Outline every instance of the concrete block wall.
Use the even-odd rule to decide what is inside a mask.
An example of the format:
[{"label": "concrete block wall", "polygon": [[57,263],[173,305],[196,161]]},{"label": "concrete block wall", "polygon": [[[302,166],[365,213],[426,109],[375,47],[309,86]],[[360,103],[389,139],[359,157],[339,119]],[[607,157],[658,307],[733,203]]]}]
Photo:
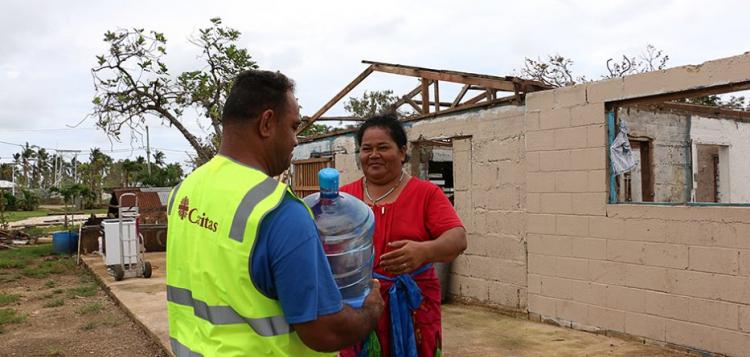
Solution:
[{"label": "concrete block wall", "polygon": [[527,293],[525,240],[526,232],[525,212],[526,206],[526,165],[524,143],[524,107],[511,106],[493,108],[447,116],[415,123],[408,131],[409,140],[447,138],[453,138],[455,207],[467,229],[468,237],[468,250],[453,262],[450,291],[454,295],[480,302],[503,306],[515,310],[525,310]]},{"label": "concrete block wall", "polygon": [[526,136],[527,181],[528,311],[573,326],[616,331],[653,340],[736,356],[746,356],[750,351],[750,207],[704,207],[607,204],[605,102],[725,84],[750,81],[750,54],[694,65],[531,94],[527,95]]}]

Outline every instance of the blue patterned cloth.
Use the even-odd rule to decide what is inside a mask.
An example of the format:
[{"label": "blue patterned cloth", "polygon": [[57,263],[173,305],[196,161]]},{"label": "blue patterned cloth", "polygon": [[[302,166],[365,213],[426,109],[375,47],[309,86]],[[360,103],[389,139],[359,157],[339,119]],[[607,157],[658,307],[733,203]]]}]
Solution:
[{"label": "blue patterned cloth", "polygon": [[[421,267],[417,270],[409,274],[402,274],[393,278],[379,274],[374,271],[373,276],[378,279],[389,281],[393,283],[388,290],[391,325],[391,356],[418,357],[412,315],[413,311],[419,308],[422,302],[422,291],[416,283],[413,278],[423,273],[432,267],[431,262]],[[367,349],[366,345],[363,350]]]}]

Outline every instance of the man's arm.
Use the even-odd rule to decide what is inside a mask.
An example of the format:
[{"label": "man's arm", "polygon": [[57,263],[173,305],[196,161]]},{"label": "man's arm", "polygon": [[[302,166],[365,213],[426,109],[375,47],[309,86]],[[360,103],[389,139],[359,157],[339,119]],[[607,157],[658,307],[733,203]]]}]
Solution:
[{"label": "man's arm", "polygon": [[307,346],[318,351],[335,351],[362,341],[375,326],[385,306],[380,294],[379,282],[373,281],[371,292],[366,298],[362,309],[354,309],[342,303],[342,298],[334,279],[314,223],[305,207],[300,203],[291,199],[286,199],[279,207],[268,215],[262,222],[252,261],[252,279],[261,292],[271,298],[279,300],[286,319]]},{"label": "man's arm", "polygon": [[345,304],[343,309],[337,313],[328,315],[320,316],[315,320],[305,323],[293,324],[294,329],[305,344],[316,351],[325,352],[333,352],[355,344],[365,339],[370,332],[376,327],[378,320],[384,309],[384,302],[380,294],[380,283],[373,278],[371,290],[361,309],[354,309]]}]

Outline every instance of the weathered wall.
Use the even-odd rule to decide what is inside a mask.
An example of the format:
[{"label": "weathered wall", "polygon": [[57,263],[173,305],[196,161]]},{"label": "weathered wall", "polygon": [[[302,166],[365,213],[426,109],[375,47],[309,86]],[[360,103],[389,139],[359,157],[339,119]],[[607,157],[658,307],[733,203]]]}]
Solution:
[{"label": "weathered wall", "polygon": [[415,123],[408,131],[409,140],[459,137],[453,140],[455,207],[467,229],[468,237],[468,250],[453,262],[450,290],[452,294],[486,303],[495,304],[518,310],[524,310],[526,306],[525,205],[525,185],[526,162],[524,152],[524,107],[509,106],[463,113]]},{"label": "weathered wall", "polygon": [[652,170],[654,181],[654,202],[687,203],[688,192],[687,187],[689,142],[689,115],[669,112],[640,110],[632,107],[622,108],[618,111],[618,119],[625,120],[630,128],[630,136],[649,138],[653,142],[652,165]]},{"label": "weathered wall", "polygon": [[[529,94],[524,107],[502,107],[456,114],[418,122],[408,129],[409,140],[453,137],[456,207],[468,230],[469,249],[453,263],[451,293],[528,312],[533,316],[553,319],[567,326],[598,330],[612,330],[659,341],[738,356],[746,355],[750,349],[750,207],[704,207],[607,204],[607,176],[605,106],[607,102],[727,84],[750,81],[750,54],[710,62]],[[354,163],[353,142],[349,137],[352,150],[336,155],[336,166],[348,175],[360,175]],[[298,147],[298,154],[312,143]],[[327,147],[334,148],[337,139]]]},{"label": "weathered wall", "polygon": [[[454,201],[456,209],[467,229],[468,237],[468,250],[453,263],[450,290],[452,294],[482,302],[500,305],[517,310],[525,310],[526,302],[525,199],[526,162],[524,152],[524,107],[508,106],[473,111],[444,116],[407,125],[408,140],[413,143],[421,139],[438,139],[453,138],[454,188],[455,192]],[[307,159],[312,152],[336,151],[335,165],[342,173],[342,184],[362,176],[355,162],[354,141],[352,136],[340,136],[300,145],[295,150],[294,159]],[[410,143],[410,154],[417,154]],[[404,170],[411,171],[408,163]]]},{"label": "weathered wall", "polygon": [[701,144],[728,146],[727,158],[729,175],[727,183],[729,195],[728,203],[750,203],[750,160],[747,156],[750,151],[750,123],[724,119],[706,118],[693,115],[692,120],[691,136],[694,145]]},{"label": "weathered wall", "polygon": [[738,356],[746,355],[750,349],[750,209],[738,207],[704,207],[607,204],[605,102],[732,83],[750,81],[750,55],[746,55],[688,66],[536,93],[527,95],[526,140],[528,170],[527,174],[528,308],[530,313],[558,320],[566,325],[618,331],[655,340]]}]

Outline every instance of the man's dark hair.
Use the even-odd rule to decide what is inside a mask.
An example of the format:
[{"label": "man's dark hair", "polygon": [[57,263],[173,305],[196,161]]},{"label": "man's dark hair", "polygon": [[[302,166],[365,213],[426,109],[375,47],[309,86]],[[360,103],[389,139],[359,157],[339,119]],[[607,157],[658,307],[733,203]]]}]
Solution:
[{"label": "man's dark hair", "polygon": [[361,144],[363,136],[366,130],[373,127],[378,127],[384,129],[399,147],[400,148],[407,145],[407,136],[401,121],[399,121],[395,114],[391,113],[370,117],[359,128],[355,137],[358,148]]},{"label": "man's dark hair", "polygon": [[264,111],[268,109],[277,110],[284,105],[287,99],[286,95],[287,91],[294,91],[294,82],[283,74],[279,72],[266,71],[260,70],[248,70],[239,74],[235,79],[224,106],[222,117],[224,123],[231,121],[246,121],[251,120],[257,117]]}]

